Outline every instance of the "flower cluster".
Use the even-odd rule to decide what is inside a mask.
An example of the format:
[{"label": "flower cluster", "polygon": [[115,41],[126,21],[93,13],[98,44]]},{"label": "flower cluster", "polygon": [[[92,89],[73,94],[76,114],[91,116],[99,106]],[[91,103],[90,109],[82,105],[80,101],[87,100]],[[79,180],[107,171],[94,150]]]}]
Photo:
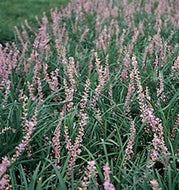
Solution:
[{"label": "flower cluster", "polygon": [[2,163],[0,165],[0,189],[8,189],[7,187],[9,186],[10,178],[9,180],[9,175],[4,175],[4,174],[9,166],[10,166],[10,162],[8,158],[7,157],[3,157],[2,159]]},{"label": "flower cluster", "polygon": [[77,188],[80,190],[87,190],[87,188],[90,183],[90,181],[89,181],[92,176],[93,174],[94,176],[95,168],[95,161],[88,161],[88,163],[87,167],[88,171],[85,171],[85,176],[83,178],[82,183],[81,181],[82,188]]},{"label": "flower cluster", "polygon": [[176,135],[176,131],[179,124],[179,115],[178,113],[177,118],[174,124],[171,135],[171,140],[174,141]]},{"label": "flower cluster", "polygon": [[134,121],[131,121],[130,136],[129,143],[128,141],[127,147],[125,151],[126,153],[126,157],[124,162],[124,166],[126,163],[128,162],[126,161],[131,159],[131,154],[133,154],[134,137],[135,133]]},{"label": "flower cluster", "polygon": [[104,175],[105,179],[104,178],[105,181],[103,185],[105,190],[115,190],[115,188],[113,184],[111,184],[110,179],[109,173],[110,174],[111,173],[108,162],[104,165],[106,166],[103,166]]},{"label": "flower cluster", "polygon": [[59,162],[60,164],[60,138],[59,140],[60,135],[62,122],[64,118],[64,116],[66,109],[66,105],[64,105],[60,114],[59,118],[59,122],[53,137],[52,140],[53,143],[52,147],[53,145],[53,150],[54,156],[56,160],[55,163],[55,167],[56,165],[57,169],[60,169]]}]

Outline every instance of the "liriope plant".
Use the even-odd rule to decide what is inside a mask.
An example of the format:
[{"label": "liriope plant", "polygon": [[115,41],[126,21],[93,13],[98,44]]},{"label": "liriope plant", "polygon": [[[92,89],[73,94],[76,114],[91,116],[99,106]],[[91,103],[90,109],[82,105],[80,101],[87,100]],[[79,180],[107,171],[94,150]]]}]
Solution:
[{"label": "liriope plant", "polygon": [[178,99],[177,83],[178,75],[178,43],[177,1],[155,0],[143,1],[91,0],[72,0],[65,8],[50,10],[51,18],[48,18],[44,12],[41,20],[36,17],[39,28],[35,30],[29,24],[26,19],[21,28],[15,27],[18,42],[6,43],[5,47],[0,46],[0,141],[1,145],[0,150],[0,189],[85,189],[131,189],[135,188],[146,189],[177,189],[177,175]]}]

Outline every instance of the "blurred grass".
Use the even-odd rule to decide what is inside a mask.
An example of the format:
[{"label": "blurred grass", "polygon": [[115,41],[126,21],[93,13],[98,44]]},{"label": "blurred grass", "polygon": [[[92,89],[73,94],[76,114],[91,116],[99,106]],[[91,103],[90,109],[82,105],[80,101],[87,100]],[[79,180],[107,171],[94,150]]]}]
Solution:
[{"label": "blurred grass", "polygon": [[50,9],[53,8],[68,5],[66,4],[70,1],[68,0],[0,0],[0,43],[4,45],[6,42],[13,41],[14,39],[14,27],[15,25],[19,27],[20,27],[21,23],[23,23],[26,18],[32,27],[36,27],[36,21],[35,17],[36,15],[40,18],[42,17],[44,10],[49,17],[50,13]]}]

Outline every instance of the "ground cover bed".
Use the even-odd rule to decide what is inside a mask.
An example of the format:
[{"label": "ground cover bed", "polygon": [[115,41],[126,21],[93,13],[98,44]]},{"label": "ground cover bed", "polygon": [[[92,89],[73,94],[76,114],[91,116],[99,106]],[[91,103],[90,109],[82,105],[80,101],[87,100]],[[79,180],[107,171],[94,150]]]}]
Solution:
[{"label": "ground cover bed", "polygon": [[178,20],[179,2],[172,0],[151,0],[145,1],[125,0],[121,1],[115,0],[73,0],[64,8],[52,8],[48,17],[44,11],[42,19],[37,19],[38,29],[30,25],[27,18],[20,27],[15,27],[17,41],[0,45],[0,156],[0,189],[55,189],[103,189],[107,190],[122,189],[167,189],[171,190],[179,189],[178,177],[178,134],[179,114],[178,105],[179,93],[178,89],[179,59],[178,51],[179,33],[179,24]]}]

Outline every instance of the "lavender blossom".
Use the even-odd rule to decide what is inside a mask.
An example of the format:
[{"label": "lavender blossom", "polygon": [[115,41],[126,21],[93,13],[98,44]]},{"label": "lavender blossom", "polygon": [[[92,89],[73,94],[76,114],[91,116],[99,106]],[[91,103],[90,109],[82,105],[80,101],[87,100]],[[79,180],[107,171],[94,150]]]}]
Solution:
[{"label": "lavender blossom", "polygon": [[103,166],[104,175],[105,179],[105,181],[103,185],[105,190],[115,190],[115,189],[114,185],[110,183],[110,178],[109,174],[111,173],[109,166],[109,165],[107,162],[105,166]]}]

